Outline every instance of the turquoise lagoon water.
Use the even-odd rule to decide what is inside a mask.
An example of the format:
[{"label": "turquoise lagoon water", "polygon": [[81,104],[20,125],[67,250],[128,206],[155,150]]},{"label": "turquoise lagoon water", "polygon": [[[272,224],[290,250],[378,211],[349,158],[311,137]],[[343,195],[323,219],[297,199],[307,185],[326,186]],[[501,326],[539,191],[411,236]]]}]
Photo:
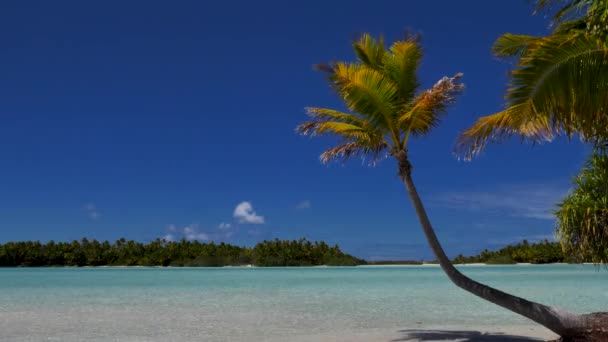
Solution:
[{"label": "turquoise lagoon water", "polygon": [[[354,336],[372,331],[383,331],[389,334],[405,329],[445,326],[460,327],[529,326],[529,321],[485,302],[453,286],[437,266],[408,266],[404,267],[302,268],[36,268],[0,269],[0,341],[11,341],[287,341],[308,336],[335,336],[325,340],[341,340],[339,336]],[[529,299],[566,308],[579,313],[608,310],[608,271],[588,265],[463,266],[462,271],[475,279]]]}]

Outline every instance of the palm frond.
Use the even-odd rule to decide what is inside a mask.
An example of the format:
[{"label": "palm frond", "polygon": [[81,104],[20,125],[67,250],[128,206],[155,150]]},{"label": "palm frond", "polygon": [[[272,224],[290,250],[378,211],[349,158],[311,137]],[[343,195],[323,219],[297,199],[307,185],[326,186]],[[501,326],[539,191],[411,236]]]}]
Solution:
[{"label": "palm frond", "polygon": [[346,113],[336,110],[324,108],[312,107],[305,108],[307,115],[316,120],[333,121],[343,122],[352,124],[357,125],[361,127],[369,127],[369,123],[365,120],[359,117],[354,114]]},{"label": "palm frond", "polygon": [[357,40],[353,42],[353,48],[360,62],[369,67],[377,69],[381,68],[383,62],[383,58],[386,52],[386,49],[384,45],[384,41],[382,37],[380,37],[377,39],[373,38],[369,33],[365,33]]},{"label": "palm frond", "polygon": [[525,139],[535,142],[552,140],[554,131],[547,117],[535,115],[530,103],[525,103],[513,106],[495,114],[479,118],[475,124],[460,135],[457,141],[455,149],[456,153],[461,156],[466,160],[469,160],[484,149],[489,141],[500,142],[509,137],[516,135],[520,135]]},{"label": "palm frond", "polygon": [[580,133],[585,136],[591,136],[598,133],[598,128],[607,128],[598,124],[608,122],[608,48],[593,38],[581,37],[574,39],[570,36],[556,36],[546,40],[532,51],[521,58],[520,67],[512,73],[512,88],[508,89],[507,99],[511,105],[521,104],[529,101],[536,114],[549,117],[555,127],[562,127],[569,136],[576,132]]},{"label": "palm frond", "polygon": [[418,42],[416,37],[411,37],[406,40],[395,42],[390,48],[390,53],[384,54],[383,70],[399,87],[399,94],[404,99],[411,99],[414,95],[416,90],[419,86],[418,78],[416,73],[422,57],[422,50]]},{"label": "palm frond", "polygon": [[542,37],[538,37],[526,35],[519,35],[507,33],[500,36],[495,42],[492,48],[492,52],[496,55],[502,57],[520,56],[524,54],[528,49],[532,45],[542,39]]},{"label": "palm frond", "polygon": [[457,151],[464,152],[465,158],[469,158],[481,151],[489,141],[499,141],[509,135],[519,135],[526,139],[534,141],[543,141],[550,140],[554,134],[564,134],[568,136],[579,134],[585,139],[592,139],[599,136],[608,136],[608,47],[590,37],[566,35],[553,35],[539,41],[520,57],[518,68],[511,73],[511,85],[506,94],[508,108],[502,112],[479,119],[475,125],[463,133],[457,144]]},{"label": "palm frond", "polygon": [[418,136],[426,134],[440,122],[441,116],[445,112],[449,105],[453,103],[457,95],[462,92],[464,86],[460,81],[463,74],[459,73],[451,77],[444,77],[440,80],[430,89],[421,94],[413,101],[413,105],[410,105],[408,110],[398,118],[398,124],[400,128],[404,129],[406,134],[411,134]]},{"label": "palm frond", "polygon": [[314,136],[331,134],[346,139],[358,139],[364,141],[369,141],[375,138],[372,138],[377,135],[377,132],[360,127],[355,125],[342,122],[328,121],[311,121],[309,122],[305,122],[299,125],[296,129],[300,134]]},{"label": "palm frond", "polygon": [[[543,10],[552,11],[554,11],[553,16],[554,21],[560,21],[577,16],[585,12],[589,7],[593,6],[594,0],[566,0],[568,1],[560,0],[538,0],[537,5],[535,11],[537,13]],[[559,8],[555,11],[554,12],[555,8]]]},{"label": "palm frond", "polygon": [[368,156],[370,164],[374,164],[383,157],[383,153],[388,148],[388,144],[382,140],[381,142],[364,144],[359,141],[353,141],[333,147],[327,150],[320,155],[320,160],[324,165],[331,161],[341,159],[345,161],[355,156]]},{"label": "palm frond", "polygon": [[344,100],[348,108],[352,111],[364,116],[368,119],[375,125],[389,129],[392,124],[392,114],[398,98],[398,85],[379,71],[362,65],[342,63],[337,63],[335,67],[334,80],[335,88]]}]

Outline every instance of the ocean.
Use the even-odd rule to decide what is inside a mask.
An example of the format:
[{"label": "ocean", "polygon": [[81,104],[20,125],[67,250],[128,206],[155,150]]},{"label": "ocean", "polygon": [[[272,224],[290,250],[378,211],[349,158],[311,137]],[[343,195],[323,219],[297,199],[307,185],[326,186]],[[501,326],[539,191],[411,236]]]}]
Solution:
[{"label": "ocean", "polygon": [[[0,268],[0,341],[356,341],[399,340],[407,329],[467,329],[473,331],[514,331],[545,336],[547,332],[530,321],[475,297],[454,286],[437,266],[257,268]],[[514,265],[510,266],[459,266],[464,273],[479,281],[528,299],[582,313],[608,310],[608,271],[591,265]]]}]

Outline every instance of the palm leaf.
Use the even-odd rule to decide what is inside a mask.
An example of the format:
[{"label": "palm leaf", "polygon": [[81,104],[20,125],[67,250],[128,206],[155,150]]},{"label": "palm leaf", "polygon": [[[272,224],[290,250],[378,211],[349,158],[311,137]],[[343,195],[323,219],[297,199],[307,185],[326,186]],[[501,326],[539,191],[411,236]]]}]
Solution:
[{"label": "palm leaf", "polygon": [[517,35],[508,33],[500,36],[495,42],[492,48],[492,52],[496,55],[501,57],[520,56],[524,54],[532,44],[533,45],[543,38],[533,36],[525,35]]},{"label": "palm leaf", "polygon": [[366,156],[370,159],[370,163],[374,164],[381,158],[382,154],[389,146],[386,142],[382,141],[375,143],[368,143],[366,144],[359,141],[353,141],[333,147],[327,150],[321,154],[320,159],[322,163],[326,164],[334,160],[341,159],[345,161],[355,156]]},{"label": "palm leaf", "polygon": [[439,124],[441,116],[454,101],[456,96],[464,89],[464,85],[460,81],[462,74],[459,73],[452,77],[444,77],[440,80],[430,89],[424,92],[413,101],[413,105],[407,106],[408,110],[398,118],[398,123],[400,128],[404,129],[406,134],[412,134],[416,136],[427,134],[431,129]]},{"label": "palm leaf", "polygon": [[489,141],[500,142],[509,137],[516,135],[520,135],[525,139],[533,141],[550,141],[553,137],[553,129],[546,116],[535,116],[530,103],[523,103],[509,108],[495,114],[479,118],[474,125],[461,134],[456,144],[456,149],[457,153],[463,156],[465,160],[469,160],[475,155],[485,148]]},{"label": "palm leaf", "polygon": [[343,99],[350,110],[364,116],[374,125],[390,130],[393,123],[392,117],[398,98],[398,85],[379,71],[362,65],[340,63],[335,64],[334,82],[334,86]]},{"label": "palm leaf", "polygon": [[418,78],[416,73],[422,57],[422,51],[414,36],[408,40],[395,42],[390,48],[390,53],[384,54],[383,71],[398,85],[400,96],[404,99],[411,99],[415,94],[416,90],[419,86]]},{"label": "palm leaf", "polygon": [[[583,36],[561,35],[554,35],[535,42],[520,59],[519,66],[511,75],[511,87],[507,92],[508,109],[497,114],[482,118],[461,136],[457,144],[457,150],[468,158],[480,152],[489,141],[500,140],[507,136],[516,134],[533,141],[545,141],[551,139],[553,135],[562,133],[571,136],[576,133],[587,139],[608,135],[608,49],[595,39]],[[507,118],[510,114],[515,117]]]},{"label": "palm leaf", "polygon": [[353,42],[353,48],[360,62],[369,67],[378,69],[382,66],[384,54],[387,52],[384,46],[384,41],[382,37],[376,40],[371,35],[366,33],[361,36],[357,41]]},{"label": "palm leaf", "polygon": [[563,128],[566,134],[571,135],[575,132],[579,132],[584,136],[591,136],[597,133],[598,124],[607,122],[606,118],[608,106],[608,49],[594,39],[583,37],[572,39],[568,36],[559,36],[548,39],[528,55],[521,57],[521,67],[512,73],[512,88],[508,90],[507,98],[512,105],[530,101],[535,113],[550,117],[555,126]]},{"label": "palm leaf", "polygon": [[325,108],[311,107],[307,107],[306,111],[309,116],[317,120],[334,121],[343,122],[352,124],[357,125],[361,127],[366,127],[369,123],[363,119],[356,116],[357,115],[342,112],[335,110]]}]

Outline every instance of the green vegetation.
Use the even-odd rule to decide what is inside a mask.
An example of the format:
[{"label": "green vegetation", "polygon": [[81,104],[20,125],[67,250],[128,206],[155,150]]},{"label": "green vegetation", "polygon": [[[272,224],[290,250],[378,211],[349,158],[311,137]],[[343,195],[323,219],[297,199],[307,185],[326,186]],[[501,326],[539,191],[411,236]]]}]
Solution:
[{"label": "green vegetation", "polygon": [[252,264],[258,266],[304,266],[323,265],[350,266],[363,264],[366,262],[344,253],[336,246],[331,247],[325,242],[311,242],[305,239],[290,241],[273,240],[260,242],[252,248],[240,247],[222,243],[217,244],[183,240],[176,242],[168,242],[158,239],[147,244],[130,240],[120,239],[113,243],[107,241],[101,242],[84,238],[80,241],[64,242],[51,241],[45,244],[38,242],[10,242],[0,245],[0,267],[23,266],[157,266],[205,266],[209,267]]},{"label": "green vegetation", "polygon": [[488,142],[502,140],[513,135],[519,135],[524,139],[536,142],[548,141],[561,134],[571,137],[576,134],[585,140],[595,144],[608,137],[608,116],[606,110],[608,99],[608,1],[602,0],[539,0],[539,9],[547,7],[559,7],[554,17],[555,24],[553,32],[547,36],[532,36],[507,33],[498,38],[493,47],[494,55],[515,60],[516,67],[510,75],[511,81],[505,96],[507,103],[506,109],[497,113],[479,118],[475,124],[463,133],[459,139],[457,149],[468,159],[484,149]]},{"label": "green vegetation", "polygon": [[556,211],[557,219],[557,230],[563,249],[573,256],[578,260],[586,260],[596,263],[608,263],[608,154],[599,151],[590,157],[582,171],[573,181],[574,189],[558,204],[560,208]]},{"label": "green vegetation", "polygon": [[575,260],[563,253],[561,246],[558,242],[550,242],[546,240],[536,243],[529,244],[525,239],[523,242],[514,245],[510,245],[496,251],[483,250],[479,255],[466,257],[462,255],[457,256],[453,261],[455,264],[470,263],[503,264],[526,263],[540,264],[562,262],[571,262]]}]

